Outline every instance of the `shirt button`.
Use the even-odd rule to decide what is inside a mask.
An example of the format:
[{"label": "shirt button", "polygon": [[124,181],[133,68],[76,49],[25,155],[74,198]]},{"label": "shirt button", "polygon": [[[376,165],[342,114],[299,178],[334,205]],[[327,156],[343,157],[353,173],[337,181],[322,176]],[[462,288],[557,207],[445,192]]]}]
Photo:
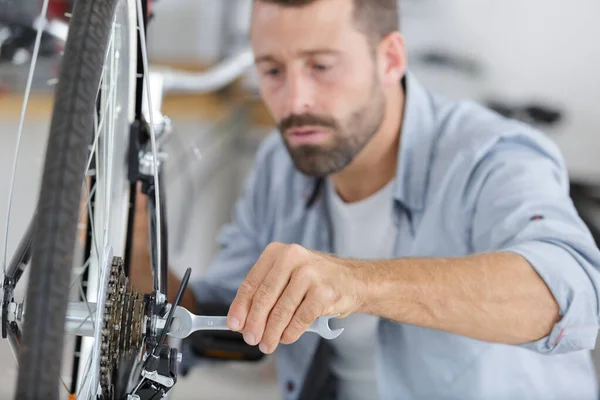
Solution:
[{"label": "shirt button", "polygon": [[288,380],[286,384],[287,391],[290,392],[294,391],[295,386],[293,381],[289,380]]}]

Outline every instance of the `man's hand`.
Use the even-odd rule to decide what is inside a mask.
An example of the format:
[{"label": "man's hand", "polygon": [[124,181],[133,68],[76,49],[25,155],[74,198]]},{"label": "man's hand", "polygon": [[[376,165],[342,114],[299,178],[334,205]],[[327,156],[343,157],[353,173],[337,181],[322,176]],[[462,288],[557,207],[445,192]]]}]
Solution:
[{"label": "man's hand", "polygon": [[245,341],[250,345],[260,344],[259,348],[264,353],[269,354],[273,352],[279,343],[288,344],[295,342],[318,317],[339,314],[341,318],[357,311],[362,305],[366,289],[360,264],[351,260],[345,260],[306,249],[298,245],[289,245],[273,243],[268,246],[242,283],[228,313],[228,324],[231,330],[243,332]]}]

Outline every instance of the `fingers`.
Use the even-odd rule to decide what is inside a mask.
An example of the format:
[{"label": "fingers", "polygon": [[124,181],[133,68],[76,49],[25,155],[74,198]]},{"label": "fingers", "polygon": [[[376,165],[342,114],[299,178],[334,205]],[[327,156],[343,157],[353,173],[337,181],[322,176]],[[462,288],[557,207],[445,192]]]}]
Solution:
[{"label": "fingers", "polygon": [[[250,345],[262,344],[261,351],[268,353],[274,351],[284,331],[292,324],[296,327],[290,330],[290,336],[296,335],[296,340],[320,314],[319,302],[315,301],[311,302],[304,301],[304,308],[297,309],[303,302],[305,295],[316,279],[314,270],[302,267],[311,253],[300,246],[274,243],[268,246],[240,286],[228,314],[228,325],[231,330],[243,332],[245,341]],[[290,282],[290,277],[296,271],[297,278]],[[265,330],[267,335],[263,341]]]},{"label": "fingers", "polygon": [[283,333],[289,324],[299,306],[302,302],[310,286],[310,282],[293,276],[288,285],[273,308],[268,317],[265,330],[261,338],[257,336],[257,338],[260,342],[259,348],[263,353],[268,354],[274,352],[281,339]]},{"label": "fingers", "polygon": [[[250,345],[256,345],[261,341],[269,316],[290,281],[289,269],[285,269],[285,265],[281,265],[282,261],[280,260],[275,263],[262,283],[254,295],[251,306],[246,318],[243,328],[245,341]],[[302,296],[296,305],[300,304]],[[295,311],[295,307],[291,312]]]},{"label": "fingers", "polygon": [[247,317],[253,303],[253,298],[258,291],[266,277],[270,271],[276,259],[275,254],[278,249],[279,244],[270,244],[261,255],[240,286],[235,298],[230,307],[227,320],[228,326],[232,331],[239,331],[243,329],[245,325]]},{"label": "fingers", "polygon": [[281,340],[281,344],[290,344],[296,342],[300,337],[310,326],[316,319],[322,315],[322,305],[316,301],[316,297],[309,292],[304,300],[298,308],[287,327],[284,331]]}]

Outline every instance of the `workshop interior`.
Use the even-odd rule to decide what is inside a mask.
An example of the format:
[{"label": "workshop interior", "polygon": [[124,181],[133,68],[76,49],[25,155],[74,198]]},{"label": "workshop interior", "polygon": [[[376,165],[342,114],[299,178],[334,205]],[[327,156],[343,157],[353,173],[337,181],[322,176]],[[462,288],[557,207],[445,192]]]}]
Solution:
[{"label": "workshop interior", "polygon": [[[168,234],[158,238],[171,271],[182,280],[203,275],[220,247],[216,239],[222,226],[231,220],[233,208],[255,159],[260,144],[276,127],[260,97],[253,57],[248,43],[252,0],[158,0],[144,3],[146,51],[135,51],[140,59],[147,58],[150,70],[136,70],[154,78],[137,93],[147,100],[134,112],[154,111],[153,130],[145,132],[147,157],[132,175],[158,177],[150,148],[161,144],[162,227],[168,226]],[[453,99],[469,99],[507,117],[517,119],[544,132],[561,149],[569,174],[572,201],[600,247],[600,238],[600,61],[600,2],[593,0],[570,2],[558,0],[499,1],[443,0],[399,0],[401,30],[406,39],[409,68],[427,87]],[[77,0],[21,1],[0,0],[0,240],[4,264],[22,249],[22,237],[28,233],[38,199],[55,94],[64,54],[64,39]],[[163,388],[168,399],[226,399],[273,400],[283,398],[276,378],[275,359],[243,344],[233,332],[220,332],[214,335],[192,334],[185,340],[168,339],[177,352],[169,355],[174,376],[148,375],[145,380]],[[17,385],[17,360],[5,326],[0,344],[0,399],[12,399]],[[83,348],[85,340],[65,335],[65,352]],[[225,315],[221,304],[206,304],[201,311],[208,316]],[[29,272],[25,270],[19,285],[14,285],[14,297],[23,297]],[[131,325],[136,325],[137,299],[131,292]],[[140,186],[152,196],[158,188],[151,179]],[[69,387],[79,374],[68,372],[60,384]],[[125,47],[114,53],[114,64],[121,62],[129,49]],[[129,7],[129,22],[137,20],[139,10]],[[5,287],[3,315],[10,310]],[[600,354],[594,350],[594,360],[600,368]],[[160,140],[150,140],[153,133],[160,134]],[[97,326],[89,326],[92,335]]]}]

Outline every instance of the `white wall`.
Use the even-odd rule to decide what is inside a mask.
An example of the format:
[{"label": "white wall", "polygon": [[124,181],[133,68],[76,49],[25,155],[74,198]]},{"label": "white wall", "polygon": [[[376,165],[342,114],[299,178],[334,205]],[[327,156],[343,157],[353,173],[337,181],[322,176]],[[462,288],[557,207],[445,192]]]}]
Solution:
[{"label": "white wall", "polygon": [[[600,2],[596,0],[579,0],[571,2],[560,0],[513,0],[491,1],[469,0],[404,0],[403,27],[415,70],[426,84],[453,97],[472,97],[479,100],[494,98],[516,102],[540,101],[554,107],[565,108],[566,120],[550,132],[561,148],[574,177],[600,183],[600,161],[597,156],[600,149],[600,117],[597,112],[600,102],[600,23]],[[472,80],[460,75],[429,68],[415,61],[420,50],[436,48],[444,52],[474,59],[483,66],[483,74],[480,78]]]},{"label": "white wall", "polygon": [[157,2],[154,6],[155,17],[150,23],[148,33],[148,50],[150,58],[162,61],[174,61],[188,63],[202,63],[216,59],[219,55],[221,14],[224,0],[164,0]]}]

